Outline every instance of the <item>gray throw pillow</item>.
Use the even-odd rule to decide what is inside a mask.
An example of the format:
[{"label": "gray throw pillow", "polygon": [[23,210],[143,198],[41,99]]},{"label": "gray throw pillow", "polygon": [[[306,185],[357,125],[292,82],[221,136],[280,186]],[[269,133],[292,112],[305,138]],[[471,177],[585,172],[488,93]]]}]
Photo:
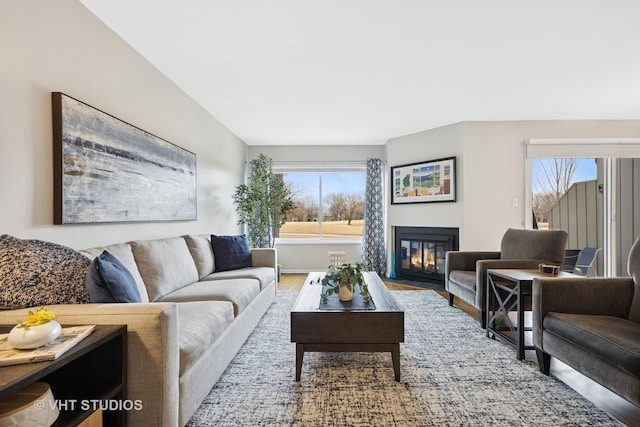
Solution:
[{"label": "gray throw pillow", "polygon": [[89,303],[90,299],[84,284],[87,270],[90,263],[90,259],[79,252],[64,246],[49,242],[37,240],[25,240],[2,234],[0,238],[0,309],[14,309],[57,304],[70,304]]}]

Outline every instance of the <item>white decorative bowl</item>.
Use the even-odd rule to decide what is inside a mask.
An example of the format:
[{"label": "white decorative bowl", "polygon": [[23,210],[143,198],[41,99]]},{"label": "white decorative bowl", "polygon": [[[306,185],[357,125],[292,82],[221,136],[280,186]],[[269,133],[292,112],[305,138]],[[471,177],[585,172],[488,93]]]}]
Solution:
[{"label": "white decorative bowl", "polygon": [[20,349],[34,349],[45,345],[56,339],[61,334],[61,326],[56,320],[52,320],[42,325],[33,326],[22,328],[14,327],[10,332],[8,336],[8,343],[15,348]]}]

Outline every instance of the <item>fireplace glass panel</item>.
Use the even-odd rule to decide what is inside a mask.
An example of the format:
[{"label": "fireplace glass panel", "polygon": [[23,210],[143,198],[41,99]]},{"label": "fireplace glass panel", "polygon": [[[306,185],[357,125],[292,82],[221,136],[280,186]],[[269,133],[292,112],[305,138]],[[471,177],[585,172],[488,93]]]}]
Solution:
[{"label": "fireplace glass panel", "polygon": [[401,240],[401,262],[400,264],[402,269],[410,269],[411,264],[410,260],[411,246],[411,241],[407,240]]},{"label": "fireplace glass panel", "polygon": [[425,241],[423,244],[423,272],[430,274],[438,274],[443,273],[445,254],[447,250],[447,245],[444,243]]},{"label": "fireplace glass panel", "polygon": [[420,241],[411,241],[411,250],[410,265],[410,269],[414,271],[422,271],[423,266],[422,257],[422,248],[421,250],[422,245]]}]

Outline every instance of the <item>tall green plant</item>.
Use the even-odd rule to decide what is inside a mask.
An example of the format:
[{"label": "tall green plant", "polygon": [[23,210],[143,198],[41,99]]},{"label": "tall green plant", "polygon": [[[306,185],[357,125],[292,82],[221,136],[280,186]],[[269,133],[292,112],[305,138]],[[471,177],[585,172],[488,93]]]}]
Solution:
[{"label": "tall green plant", "polygon": [[272,159],[261,153],[257,159],[250,161],[250,171],[247,183],[237,186],[233,198],[238,216],[238,223],[247,225],[247,236],[251,247],[273,247],[274,238],[278,236],[280,227],[284,224],[286,213],[295,208],[292,191],[284,182],[282,175],[273,173]]}]

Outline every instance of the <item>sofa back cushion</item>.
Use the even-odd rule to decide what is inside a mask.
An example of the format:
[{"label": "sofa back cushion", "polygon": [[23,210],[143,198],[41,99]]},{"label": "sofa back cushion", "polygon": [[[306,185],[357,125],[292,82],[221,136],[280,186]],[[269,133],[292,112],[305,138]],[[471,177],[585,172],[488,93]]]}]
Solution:
[{"label": "sofa back cushion", "polygon": [[501,244],[501,259],[540,259],[556,265],[561,265],[564,259],[568,235],[564,230],[540,230],[518,229],[509,228],[504,235]]},{"label": "sofa back cushion", "polygon": [[85,276],[90,262],[88,258],[79,252],[67,247],[50,242],[38,240],[25,240],[2,234],[0,238],[0,309],[14,309],[57,304],[77,304],[90,302],[89,295],[84,285]]},{"label": "sofa back cushion", "polygon": [[135,260],[146,287],[150,301],[154,301],[169,293],[199,280],[198,271],[185,239],[180,237],[155,240],[143,240],[130,242]]},{"label": "sofa back cushion", "polygon": [[632,246],[629,254],[627,266],[628,273],[633,280],[635,289],[633,298],[628,318],[636,323],[640,323],[640,237],[638,237]]},{"label": "sofa back cushion", "polygon": [[211,235],[185,235],[184,238],[190,251],[196,265],[198,272],[199,280],[211,274],[215,271],[215,260],[211,242]]},{"label": "sofa back cushion", "polygon": [[92,259],[96,258],[106,250],[120,261],[133,277],[136,283],[141,302],[149,302],[149,298],[145,283],[141,275],[133,255],[131,244],[125,243],[121,243],[119,244],[114,244],[102,247],[87,248],[79,251]]}]

